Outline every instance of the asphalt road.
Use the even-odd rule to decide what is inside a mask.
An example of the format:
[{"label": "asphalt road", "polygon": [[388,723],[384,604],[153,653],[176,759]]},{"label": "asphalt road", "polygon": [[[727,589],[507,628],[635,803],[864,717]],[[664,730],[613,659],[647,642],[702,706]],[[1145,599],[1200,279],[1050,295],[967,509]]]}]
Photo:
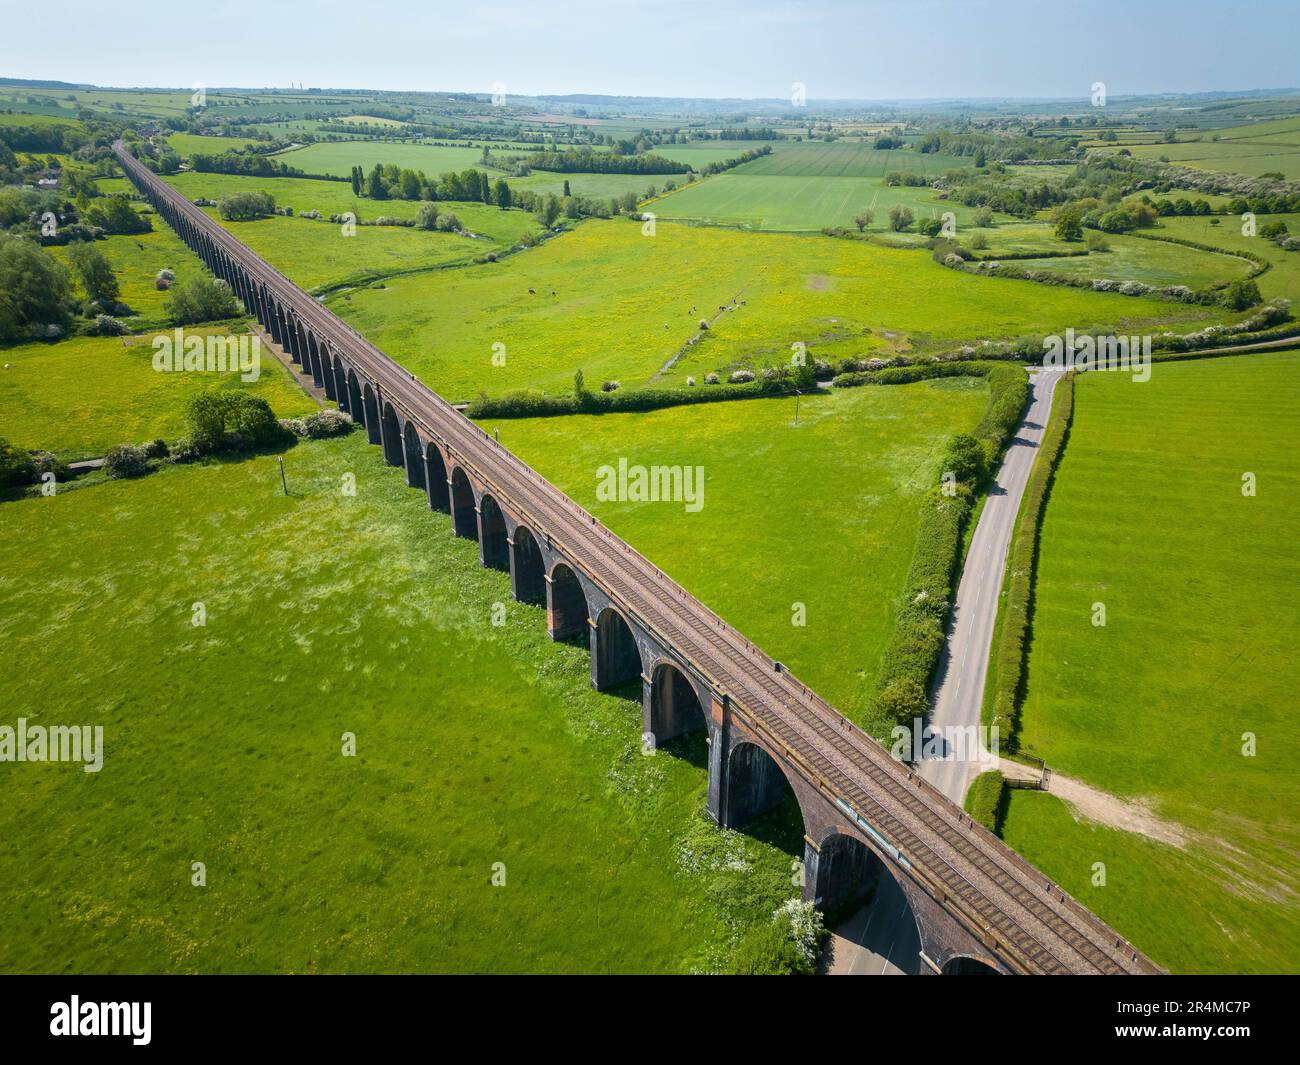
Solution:
[{"label": "asphalt road", "polygon": [[[979,725],[988,660],[1007,553],[1024,490],[1047,423],[1054,389],[1063,371],[1042,369],[1030,374],[1031,397],[1025,415],[1005,455],[976,527],[963,569],[938,675],[939,679],[932,699],[929,725],[938,731]],[[940,758],[924,758],[917,767],[920,775],[958,805],[963,803],[967,788],[982,768],[979,759],[967,749],[965,758],[946,748]]]},{"label": "asphalt road", "polygon": [[826,971],[830,975],[918,975],[921,966],[920,957],[921,945],[916,921],[906,897],[897,882],[888,873],[882,873],[879,886],[871,903],[834,931],[830,941]]}]

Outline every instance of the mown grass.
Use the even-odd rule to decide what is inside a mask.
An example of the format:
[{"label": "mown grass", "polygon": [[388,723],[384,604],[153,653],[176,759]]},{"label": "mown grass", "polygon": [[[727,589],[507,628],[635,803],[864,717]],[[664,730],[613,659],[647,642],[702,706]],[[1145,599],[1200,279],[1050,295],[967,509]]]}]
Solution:
[{"label": "mown grass", "polygon": [[[653,237],[643,236],[641,224],[620,220],[586,222],[561,238],[493,265],[393,279],[385,289],[360,292],[330,305],[436,390],[455,400],[527,387],[568,391],[579,367],[590,384],[617,378],[626,387],[647,383],[685,384],[685,378],[745,365],[761,366],[790,360],[792,343],[803,342],[812,357],[828,358],[950,348],[967,340],[1079,329],[1126,332],[1184,322],[1187,327],[1223,316],[1220,310],[965,274],[935,265],[928,254],[824,237],[750,233],[658,223]],[[505,344],[505,366],[492,363],[495,343]],[[701,318],[711,323],[701,340],[691,345]],[[276,263],[293,277],[293,263]]]},{"label": "mown grass", "polygon": [[[971,430],[981,418],[990,393],[985,382],[963,378],[908,385],[841,390],[803,399],[794,425],[794,399],[765,399],[627,414],[480,422],[487,429],[499,429],[501,441],[589,509],[598,518],[846,713],[859,712],[876,679],[914,550],[922,500],[947,436]],[[681,503],[602,502],[596,496],[598,467],[617,464],[621,456],[631,465],[703,466],[705,503],[697,513],[687,513]],[[798,603],[804,604],[803,625],[795,623]]]},{"label": "mown grass", "polygon": [[[1020,268],[1065,276],[1098,279],[1135,280],[1158,286],[1185,285],[1197,290],[1247,276],[1254,267],[1250,261],[1229,255],[1176,245],[1168,242],[1129,236],[1107,235],[1108,251],[1092,251],[1088,255],[1015,260],[1013,265]],[[1084,245],[1074,244],[1076,250]]]},{"label": "mown grass", "polygon": [[[721,832],[704,819],[703,750],[642,756],[640,693],[593,693],[586,649],[546,640],[544,611],[511,602],[506,575],[480,568],[476,552],[355,434],[343,440],[297,445],[283,456],[291,495],[283,496],[275,457],[167,469],[150,477],[0,506],[0,637],[17,667],[9,672],[5,723],[102,724],[106,754],[98,775],[67,764],[8,764],[0,820],[0,903],[8,915],[0,966],[6,972],[678,972],[723,966],[737,936],[790,896],[790,853],[757,837],[781,838],[779,825],[748,835]],[[192,862],[206,863],[207,887],[191,887]],[[356,758],[340,755],[345,731],[356,734]],[[355,498],[340,493],[345,472],[358,478]],[[196,601],[206,604],[206,627],[190,624]],[[506,603],[505,625],[490,622],[496,602]],[[505,887],[493,887],[494,863],[504,863]]]},{"label": "mown grass", "polygon": [[1226,870],[1221,848],[1198,843],[1182,849],[1135,834],[1076,819],[1062,801],[1049,793],[1030,790],[1009,790],[1001,834],[1006,842],[1158,963],[1178,974],[1295,973],[1295,946],[1300,940],[1300,918],[1290,896],[1262,897],[1239,869]]},{"label": "mown grass", "polygon": [[[0,409],[0,435],[23,447],[52,451],[68,460],[101,456],[111,445],[149,441],[157,437],[173,440],[186,433],[185,408],[189,398],[212,387],[249,389],[266,399],[278,416],[291,417],[309,413],[316,406],[269,352],[263,351],[259,380],[245,383],[238,374],[199,372],[156,372],[153,367],[152,333],[136,337],[74,337],[55,343],[30,343],[0,350]],[[228,330],[186,327],[187,336]]]},{"label": "mown grass", "polygon": [[[1190,900],[1224,890],[1239,896],[1241,904],[1209,921],[1177,927],[1178,939],[1140,939],[1141,926],[1118,925],[1158,956],[1225,957],[1229,969],[1271,967],[1279,949],[1300,950],[1296,927],[1278,944],[1275,910],[1293,905],[1300,882],[1300,836],[1294,814],[1300,799],[1300,776],[1294,760],[1300,733],[1292,708],[1300,677],[1294,650],[1299,633],[1293,595],[1300,578],[1294,532],[1300,520],[1300,472],[1296,465],[1300,355],[1278,353],[1156,365],[1146,385],[1124,375],[1088,374],[1077,382],[1074,424],[1044,518],[1036,583],[1032,641],[1020,730],[1021,746],[1062,772],[1123,797],[1148,801],[1159,815],[1187,826],[1217,866],[1210,883],[1199,867],[1187,866],[1175,889]],[[1257,495],[1242,493],[1245,473],[1256,477]],[[1053,864],[1030,853],[1050,875],[1064,876]],[[1105,606],[1105,626],[1092,624],[1099,602]],[[1152,879],[1149,898],[1158,908],[1160,885]],[[1249,735],[1255,737],[1257,754],[1242,754]]]},{"label": "mown grass", "polygon": [[[1270,269],[1257,277],[1256,282],[1264,299],[1281,297],[1300,301],[1300,252],[1288,252],[1272,241],[1259,236],[1242,235],[1242,224],[1238,216],[1220,218],[1218,226],[1211,224],[1212,218],[1188,216],[1161,219],[1160,228],[1151,231],[1153,235],[1165,235],[1178,239],[1194,241],[1229,251],[1246,251],[1262,257],[1271,264]],[[1257,229],[1275,221],[1285,221],[1292,235],[1300,235],[1300,214],[1259,215],[1256,220]],[[1193,250],[1179,248],[1179,255]]]}]

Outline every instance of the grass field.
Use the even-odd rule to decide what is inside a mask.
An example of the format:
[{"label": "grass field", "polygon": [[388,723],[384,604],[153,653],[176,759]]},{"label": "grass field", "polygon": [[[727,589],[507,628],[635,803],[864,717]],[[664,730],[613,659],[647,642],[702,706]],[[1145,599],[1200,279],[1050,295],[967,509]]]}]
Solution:
[{"label": "grass field", "polygon": [[[120,286],[119,300],[129,306],[138,317],[129,317],[123,320],[132,329],[151,328],[165,323],[165,306],[169,293],[155,288],[155,278],[164,267],[174,271],[177,284],[183,285],[194,276],[207,271],[202,263],[162,220],[155,217],[153,231],[140,234],[110,236],[95,242],[94,247],[102,252],[112,265]],[[67,247],[52,247],[51,252],[67,263]]]},{"label": "grass field", "polygon": [[227,137],[205,136],[179,132],[173,132],[167,136],[167,144],[183,158],[187,159],[195,154],[220,154],[239,149],[259,142],[253,139],[244,137]]},{"label": "grass field", "polygon": [[1168,242],[1131,236],[1107,235],[1108,251],[1079,256],[1016,260],[1014,265],[1021,268],[1066,276],[1140,281],[1152,285],[1185,285],[1197,289],[1245,277],[1255,265],[1243,258],[1176,245]]},{"label": "grass field", "polygon": [[[1162,817],[1184,824],[1195,835],[1191,850],[1217,864],[1212,884],[1186,864],[1177,905],[1226,889],[1241,897],[1242,908],[1177,928],[1182,940],[1140,942],[1157,956],[1186,956],[1202,967],[1270,968],[1284,948],[1292,958],[1300,943],[1292,902],[1300,888],[1300,832],[1294,814],[1300,801],[1300,776],[1295,761],[1300,733],[1293,707],[1300,676],[1294,649],[1299,634],[1293,593],[1300,579],[1294,531],[1300,523],[1300,475],[1294,446],[1300,426],[1300,354],[1283,353],[1157,365],[1148,384],[1134,384],[1127,375],[1088,374],[1078,382],[1073,430],[1054,485],[1043,528],[1021,743],[1061,772],[1118,795],[1149,802]],[[1274,942],[1283,902],[1291,912],[1287,942]],[[1257,496],[1242,496],[1245,472],[1257,477]],[[1245,733],[1257,736],[1258,754],[1242,756]],[[1105,626],[1091,624],[1096,602],[1105,604]],[[1152,881],[1152,907],[1162,905]],[[1044,861],[1048,874],[1065,876]]]},{"label": "grass field", "polygon": [[[1202,322],[1210,312],[1198,307],[958,273],[935,265],[925,252],[888,250],[860,242],[810,236],[750,233],[659,223],[654,237],[643,237],[640,225],[622,219],[585,222],[569,235],[497,263],[464,270],[395,278],[382,290],[363,290],[330,305],[436,390],[455,400],[526,387],[568,391],[579,367],[591,383],[616,378],[626,387],[650,381],[679,353],[686,353],[661,380],[676,381],[735,365],[789,360],[792,342],[803,341],[814,356],[828,358],[898,350],[940,348],[973,339],[1092,327],[1132,332],[1145,325]],[[701,318],[712,319],[705,339],[687,348]],[[506,344],[506,366],[492,365],[493,343]],[[276,263],[293,276],[293,263]]]},{"label": "grass field", "polygon": [[310,174],[328,174],[348,177],[354,165],[361,165],[368,173],[376,163],[389,164],[424,172],[430,179],[448,171],[462,171],[471,167],[481,168],[481,148],[382,142],[378,141],[342,141],[319,143],[279,154],[275,159]]},{"label": "grass field", "polygon": [[[642,755],[640,698],[592,692],[586,649],[546,640],[544,611],[511,603],[506,575],[480,568],[476,552],[356,434],[344,440],[298,445],[284,455],[291,495],[282,495],[275,457],[191,467],[0,507],[0,638],[22,668],[9,675],[6,722],[103,725],[105,756],[99,774],[57,763],[8,766],[0,820],[0,903],[8,914],[0,965],[5,972],[680,972],[724,963],[735,937],[790,896],[790,851],[706,822],[703,753]],[[207,887],[191,886],[192,862],[205,862]],[[490,624],[493,602],[508,603],[504,627]],[[339,493],[346,471],[358,477],[355,499]],[[340,756],[343,733],[356,735],[356,758]],[[192,604],[206,604],[206,627],[191,627]],[[504,863],[505,886],[493,887],[494,863]]]},{"label": "grass field", "polygon": [[1300,179],[1300,118],[1290,117],[1194,134],[1181,132],[1177,143],[1156,143],[1135,145],[1130,149],[1136,158],[1167,159],[1171,162],[1214,171],[1226,171],[1257,176],[1275,170],[1291,181]]},{"label": "grass field", "polygon": [[[153,367],[152,334],[138,337],[75,337],[55,343],[35,343],[6,348],[0,353],[0,404],[0,435],[21,446],[51,451],[68,460],[101,456],[108,447],[124,443],[139,443],[161,437],[172,441],[185,433],[184,407],[190,397],[210,387],[247,388],[264,397],[279,416],[288,417],[309,413],[316,406],[268,351],[263,353],[259,380],[245,383],[236,374],[156,372]],[[187,328],[187,334],[206,335],[210,330]]]},{"label": "grass field", "polygon": [[[1218,226],[1211,225],[1207,217],[1162,218],[1159,233],[1173,237],[1223,248],[1228,251],[1248,251],[1263,257],[1271,264],[1270,269],[1255,279],[1262,295],[1267,299],[1282,297],[1300,301],[1300,253],[1285,251],[1275,243],[1258,236],[1242,236],[1240,219],[1232,216],[1222,218]],[[1281,220],[1287,222],[1291,234],[1300,234],[1300,214],[1258,215],[1257,226],[1261,227],[1270,222]]]},{"label": "grass field", "polygon": [[[857,712],[876,681],[883,647],[892,628],[895,603],[912,559],[921,502],[948,434],[971,431],[989,399],[984,381],[960,378],[887,388],[842,390],[802,400],[796,426],[792,399],[772,399],[672,408],[646,413],[483,422],[485,428],[499,428],[501,441],[590,510],[608,526],[848,714]],[[597,469],[624,456],[629,464],[703,466],[706,489],[703,508],[687,514],[681,504],[597,501]],[[792,624],[794,603],[806,604],[806,625]]]}]

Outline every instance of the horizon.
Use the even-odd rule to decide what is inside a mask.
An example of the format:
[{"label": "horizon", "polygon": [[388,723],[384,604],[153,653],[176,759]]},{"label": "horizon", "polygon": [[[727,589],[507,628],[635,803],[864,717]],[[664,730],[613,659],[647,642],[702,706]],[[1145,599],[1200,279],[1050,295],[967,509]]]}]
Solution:
[{"label": "horizon", "polygon": [[[822,102],[912,102],[958,100],[1086,100],[1093,82],[1104,82],[1111,98],[1251,91],[1285,92],[1296,75],[1288,43],[1300,30],[1300,9],[1276,0],[1254,5],[1251,30],[1264,25],[1270,31],[1240,49],[1222,46],[1243,33],[1240,15],[1205,0],[1130,5],[1116,0],[1071,0],[1045,11],[1028,0],[928,0],[912,5],[895,0],[727,3],[704,10],[680,0],[578,0],[556,19],[522,6],[498,5],[463,11],[449,4],[413,5],[401,0],[374,0],[362,26],[348,26],[354,10],[336,0],[324,0],[307,23],[290,11],[230,0],[216,7],[169,10],[166,22],[151,22],[152,8],[126,3],[109,23],[89,0],[75,0],[62,31],[55,64],[29,44],[50,34],[44,11],[6,4],[12,54],[0,50],[0,66],[10,77],[112,87],[152,88],[140,76],[138,56],[150,54],[157,86],[269,87],[272,81],[342,91],[487,92],[497,82],[512,96],[598,95],[687,100],[781,100],[795,81],[807,86],[807,99]],[[245,21],[257,25],[257,35],[199,62],[174,44]],[[1175,26],[1178,49],[1151,48]],[[539,36],[552,26],[566,32],[539,47]],[[299,70],[282,70],[289,45]],[[414,88],[431,84],[456,84],[458,89]],[[1241,83],[1261,86],[1258,90],[1224,89]],[[1044,47],[1044,42],[1069,41],[1068,48]]]}]

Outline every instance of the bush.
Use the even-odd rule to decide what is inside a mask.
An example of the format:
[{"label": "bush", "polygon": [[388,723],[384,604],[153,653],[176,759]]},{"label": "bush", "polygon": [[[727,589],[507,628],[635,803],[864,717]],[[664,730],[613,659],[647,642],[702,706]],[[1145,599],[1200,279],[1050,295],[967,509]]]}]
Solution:
[{"label": "bush", "polygon": [[752,371],[744,369],[739,369],[731,373],[728,379],[730,383],[736,384],[752,382],[756,379],[755,375]]},{"label": "bush", "polygon": [[305,429],[304,435],[312,439],[317,439],[346,434],[352,430],[354,423],[347,415],[337,410],[327,408],[316,411],[302,419]]},{"label": "bush", "polygon": [[88,335],[97,336],[117,336],[126,335],[129,331],[126,325],[118,319],[106,314],[98,314],[87,329]]},{"label": "bush", "polygon": [[607,380],[601,383],[601,391],[607,393],[615,391],[622,385],[618,380]]},{"label": "bush", "polygon": [[912,225],[915,217],[911,209],[901,204],[897,204],[889,209],[889,224],[891,229],[896,232],[904,232]]},{"label": "bush", "polygon": [[237,317],[241,312],[241,305],[225,281],[204,274],[194,277],[185,285],[175,289],[166,302],[165,309],[170,321],[175,325],[185,325]]},{"label": "bush", "polygon": [[142,446],[147,458],[154,459],[162,459],[168,457],[170,453],[167,443],[162,438],[157,438],[152,441]]},{"label": "bush", "polygon": [[992,770],[977,775],[966,796],[965,809],[975,821],[996,834],[1000,834],[1005,806],[1003,801],[1005,790],[1005,777],[999,770]]},{"label": "bush", "polygon": [[112,478],[124,478],[140,476],[148,472],[148,456],[144,448],[130,445],[118,445],[109,449],[104,456],[104,467],[108,476]]},{"label": "bush", "polygon": [[949,439],[941,464],[944,474],[952,473],[957,482],[977,487],[982,483],[987,473],[984,450],[976,439],[968,434],[956,434]]},{"label": "bush", "polygon": [[223,195],[218,204],[218,213],[222,219],[230,221],[247,221],[269,216],[275,213],[275,205],[273,197],[265,191],[240,191]]},{"label": "bush", "polygon": [[811,903],[792,899],[776,910],[770,921],[758,923],[742,938],[732,957],[729,970],[733,975],[811,975],[815,972],[817,956],[826,934],[821,915]]},{"label": "bush", "polygon": [[1109,242],[1103,234],[1097,231],[1089,231],[1086,238],[1086,243],[1090,252],[1107,252],[1111,250],[1111,246]]},{"label": "bush", "polygon": [[435,230],[439,215],[439,209],[435,203],[425,201],[420,204],[418,208],[414,227],[423,230]]},{"label": "bush", "polygon": [[715,385],[720,383],[719,375],[715,372],[709,372],[705,378],[705,383],[711,385]]},{"label": "bush", "polygon": [[211,389],[193,397],[187,405],[186,414],[189,437],[186,450],[192,450],[199,454],[278,445],[285,441],[287,435],[265,399],[240,390],[226,389]]},{"label": "bush", "polygon": [[977,250],[982,250],[988,247],[988,237],[983,233],[975,233],[970,238],[969,243],[971,248]]},{"label": "bush", "polygon": [[32,455],[25,449],[9,443],[6,439],[0,437],[0,487],[10,487],[32,483],[35,476]]},{"label": "bush", "polygon": [[1263,301],[1257,285],[1253,279],[1236,279],[1224,289],[1222,300],[1223,304],[1230,309],[1236,311],[1246,310],[1257,305]]}]

